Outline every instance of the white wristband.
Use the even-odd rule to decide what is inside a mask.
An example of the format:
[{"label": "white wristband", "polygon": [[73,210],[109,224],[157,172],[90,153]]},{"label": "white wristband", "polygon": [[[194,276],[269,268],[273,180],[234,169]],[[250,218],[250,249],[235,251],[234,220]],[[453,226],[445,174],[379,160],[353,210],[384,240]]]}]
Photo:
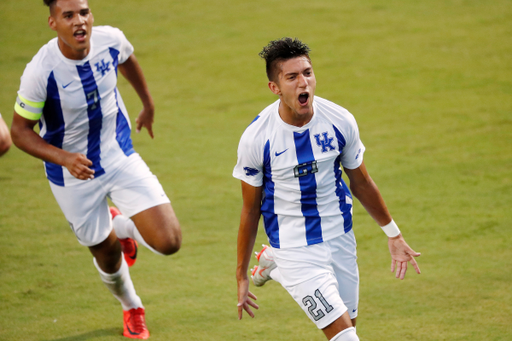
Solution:
[{"label": "white wristband", "polygon": [[381,226],[382,229],[389,238],[392,238],[397,236],[401,233],[396,223],[395,223],[393,219],[390,223],[384,226]]}]

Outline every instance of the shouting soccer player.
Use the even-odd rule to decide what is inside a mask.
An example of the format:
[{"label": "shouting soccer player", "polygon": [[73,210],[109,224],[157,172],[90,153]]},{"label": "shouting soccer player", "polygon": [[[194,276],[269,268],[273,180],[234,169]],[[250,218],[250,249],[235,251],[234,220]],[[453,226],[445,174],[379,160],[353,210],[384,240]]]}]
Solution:
[{"label": "shouting soccer player", "polygon": [[[105,285],[121,303],[124,313],[124,337],[146,339],[150,336],[145,323],[145,312],[141,300],[135,291],[128,268],[135,260],[138,242],[158,254],[169,255],[178,251],[181,245],[181,229],[170,202],[158,180],[133,148],[130,135],[131,129],[127,111],[117,88],[118,69],[134,88],[144,106],[136,120],[138,132],[144,126],[153,139],[154,104],[141,68],[133,52],[133,47],[119,29],[106,26],[93,27],[94,19],[86,0],[44,0],[50,11],[48,22],[51,29],[57,32],[57,37],[41,48],[26,68],[21,79],[11,131],[14,144],[29,154],[43,160],[51,189],[80,244],[88,247],[94,258],[94,263]],[[117,207],[108,208],[107,198],[111,199]],[[39,136],[33,129],[38,122],[40,127]]]},{"label": "shouting soccer player", "polygon": [[232,175],[241,180],[243,201],[237,251],[238,315],[241,320],[244,309],[253,318],[252,307],[258,309],[255,295],[249,291],[248,268],[257,233],[259,219],[262,214],[270,247],[265,246],[256,256],[260,264],[251,271],[255,286],[261,286],[270,279],[276,280],[284,287],[329,340],[344,341],[359,340],[355,328],[358,309],[359,277],[356,259],[356,243],[352,227],[352,194],[342,178],[342,166],[349,179],[352,192],[388,236],[388,244],[391,255],[391,271],[396,271],[396,277],[404,279],[409,261],[419,275],[420,270],[414,258],[420,255],[408,246],[388,211],[379,191],[366,169],[363,159],[365,148],[360,139],[356,120],[347,110],[327,100],[315,96],[316,80],[309,54],[310,48],[297,39],[285,38],[269,43],[259,55],[265,59],[269,89],[280,98],[261,112],[243,133],[238,150],[238,160]]}]

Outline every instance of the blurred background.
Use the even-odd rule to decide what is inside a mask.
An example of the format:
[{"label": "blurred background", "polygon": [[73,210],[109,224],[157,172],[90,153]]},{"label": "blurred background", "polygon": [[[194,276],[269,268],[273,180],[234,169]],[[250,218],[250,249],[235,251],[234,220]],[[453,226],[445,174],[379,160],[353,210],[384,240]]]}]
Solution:
[{"label": "blurred background", "polygon": [[[322,340],[326,339],[279,284],[271,281],[261,288],[250,287],[260,306],[255,318],[238,321],[235,273],[237,233],[241,206],[240,182],[231,176],[240,135],[255,116],[277,98],[268,90],[264,62],[257,54],[269,41],[286,36],[297,37],[309,45],[317,81],[316,94],[345,107],[356,117],[366,150],[365,162],[410,246],[423,255],[418,259],[422,275],[410,271],[403,282],[391,275],[386,236],[356,201],[354,212],[354,230],[357,238],[361,283],[357,330],[361,340],[512,340],[511,248],[512,156],[512,3],[507,0],[358,1],[313,0],[208,1],[204,0],[90,1],[96,24],[119,27],[134,46],[156,104],[155,139],[151,140],[146,131],[132,135],[134,145],[163,185],[182,224],[184,240],[180,253],[164,259],[142,248],[131,275],[146,308],[151,340]],[[50,190],[41,161],[24,154],[14,146],[0,162],[0,340],[123,340],[121,307],[102,284],[87,249],[78,244]],[[0,112],[10,127],[20,76],[38,49],[56,35],[47,27],[48,9],[42,1],[4,0],[0,1]],[[119,88],[134,124],[141,105],[133,89],[120,77]],[[267,242],[261,227],[256,246]]]}]

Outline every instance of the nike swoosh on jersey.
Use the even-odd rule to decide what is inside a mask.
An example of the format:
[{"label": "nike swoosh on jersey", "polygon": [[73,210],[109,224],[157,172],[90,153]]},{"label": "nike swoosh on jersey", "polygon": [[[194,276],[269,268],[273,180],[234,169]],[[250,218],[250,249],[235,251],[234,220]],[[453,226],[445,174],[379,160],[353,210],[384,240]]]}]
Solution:
[{"label": "nike swoosh on jersey", "polygon": [[64,89],[68,87],[73,81],[72,81],[67,84],[62,86]]},{"label": "nike swoosh on jersey", "polygon": [[279,153],[277,152],[275,152],[275,155],[276,157],[286,152],[289,148],[288,148],[283,151]]}]

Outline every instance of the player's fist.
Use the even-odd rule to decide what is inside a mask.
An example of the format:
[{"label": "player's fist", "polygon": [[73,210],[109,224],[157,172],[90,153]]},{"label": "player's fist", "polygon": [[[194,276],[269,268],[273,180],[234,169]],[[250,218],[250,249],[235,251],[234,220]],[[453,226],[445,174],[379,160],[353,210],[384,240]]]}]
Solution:
[{"label": "player's fist", "polygon": [[78,179],[83,180],[93,179],[95,171],[88,167],[92,166],[92,162],[85,155],[78,153],[69,153],[65,161],[64,165],[73,176]]}]

